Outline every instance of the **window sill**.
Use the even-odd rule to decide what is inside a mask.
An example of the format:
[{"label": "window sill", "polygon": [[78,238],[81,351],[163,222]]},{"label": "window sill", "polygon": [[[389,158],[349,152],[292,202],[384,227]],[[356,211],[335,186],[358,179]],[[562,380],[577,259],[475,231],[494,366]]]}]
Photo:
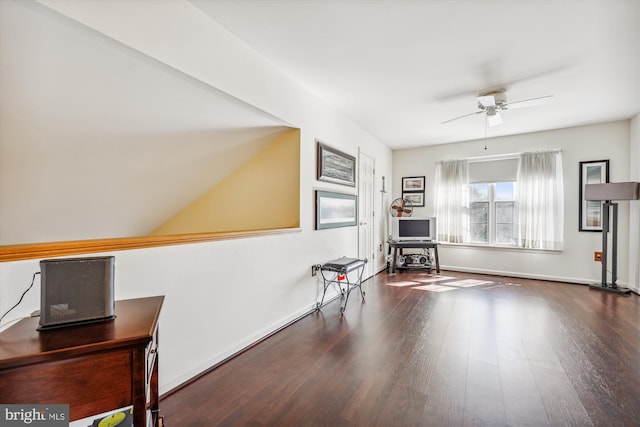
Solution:
[{"label": "window sill", "polygon": [[442,247],[463,248],[469,248],[486,250],[505,251],[510,252],[529,253],[561,254],[562,250],[543,249],[539,249],[523,248],[514,246],[498,245],[481,244],[471,243],[458,243],[438,242],[438,245]]}]

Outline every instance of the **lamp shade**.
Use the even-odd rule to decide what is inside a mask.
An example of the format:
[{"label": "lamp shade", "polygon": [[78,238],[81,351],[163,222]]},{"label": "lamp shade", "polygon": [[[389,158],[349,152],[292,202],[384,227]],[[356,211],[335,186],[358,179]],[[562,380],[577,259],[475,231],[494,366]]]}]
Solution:
[{"label": "lamp shade", "polygon": [[585,188],[585,200],[640,200],[640,182],[622,182],[620,183],[586,184]]},{"label": "lamp shade", "polygon": [[500,115],[495,109],[494,107],[491,107],[487,109],[487,120],[489,124],[490,128],[491,127],[502,124],[504,122],[503,121]]}]

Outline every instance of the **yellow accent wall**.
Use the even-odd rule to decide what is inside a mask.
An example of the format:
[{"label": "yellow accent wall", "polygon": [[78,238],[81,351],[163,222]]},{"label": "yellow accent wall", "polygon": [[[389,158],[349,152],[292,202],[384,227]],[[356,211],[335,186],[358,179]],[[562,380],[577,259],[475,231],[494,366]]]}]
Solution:
[{"label": "yellow accent wall", "polygon": [[284,132],[277,140],[251,159],[151,233],[151,235],[166,235],[190,233],[250,230],[300,227],[300,208],[299,204],[300,184],[300,129],[291,129]]}]

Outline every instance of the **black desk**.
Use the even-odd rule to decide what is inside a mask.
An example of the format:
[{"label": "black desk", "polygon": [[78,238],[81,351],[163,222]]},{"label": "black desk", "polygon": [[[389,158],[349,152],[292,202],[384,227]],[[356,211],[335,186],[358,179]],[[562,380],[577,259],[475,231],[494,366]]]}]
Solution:
[{"label": "black desk", "polygon": [[395,273],[396,268],[397,254],[398,249],[420,248],[421,249],[433,249],[436,266],[436,272],[440,274],[440,269],[438,251],[438,246],[436,241],[392,241],[388,241],[391,250],[393,247],[393,256],[391,264],[391,272]]}]

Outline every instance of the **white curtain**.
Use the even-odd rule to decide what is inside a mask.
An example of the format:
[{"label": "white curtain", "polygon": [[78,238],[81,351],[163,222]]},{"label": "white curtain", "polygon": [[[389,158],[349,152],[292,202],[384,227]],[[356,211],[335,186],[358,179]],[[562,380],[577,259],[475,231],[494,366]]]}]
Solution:
[{"label": "white curtain", "polygon": [[436,195],[436,209],[438,240],[442,242],[461,243],[468,241],[469,231],[469,222],[468,218],[469,212],[468,181],[468,160],[439,161],[436,165],[435,189]]},{"label": "white curtain", "polygon": [[526,153],[521,154],[518,162],[517,193],[517,198],[519,222],[519,241],[521,246],[525,248],[555,250],[561,250],[563,245],[564,202],[563,191],[562,153],[558,151]]}]

